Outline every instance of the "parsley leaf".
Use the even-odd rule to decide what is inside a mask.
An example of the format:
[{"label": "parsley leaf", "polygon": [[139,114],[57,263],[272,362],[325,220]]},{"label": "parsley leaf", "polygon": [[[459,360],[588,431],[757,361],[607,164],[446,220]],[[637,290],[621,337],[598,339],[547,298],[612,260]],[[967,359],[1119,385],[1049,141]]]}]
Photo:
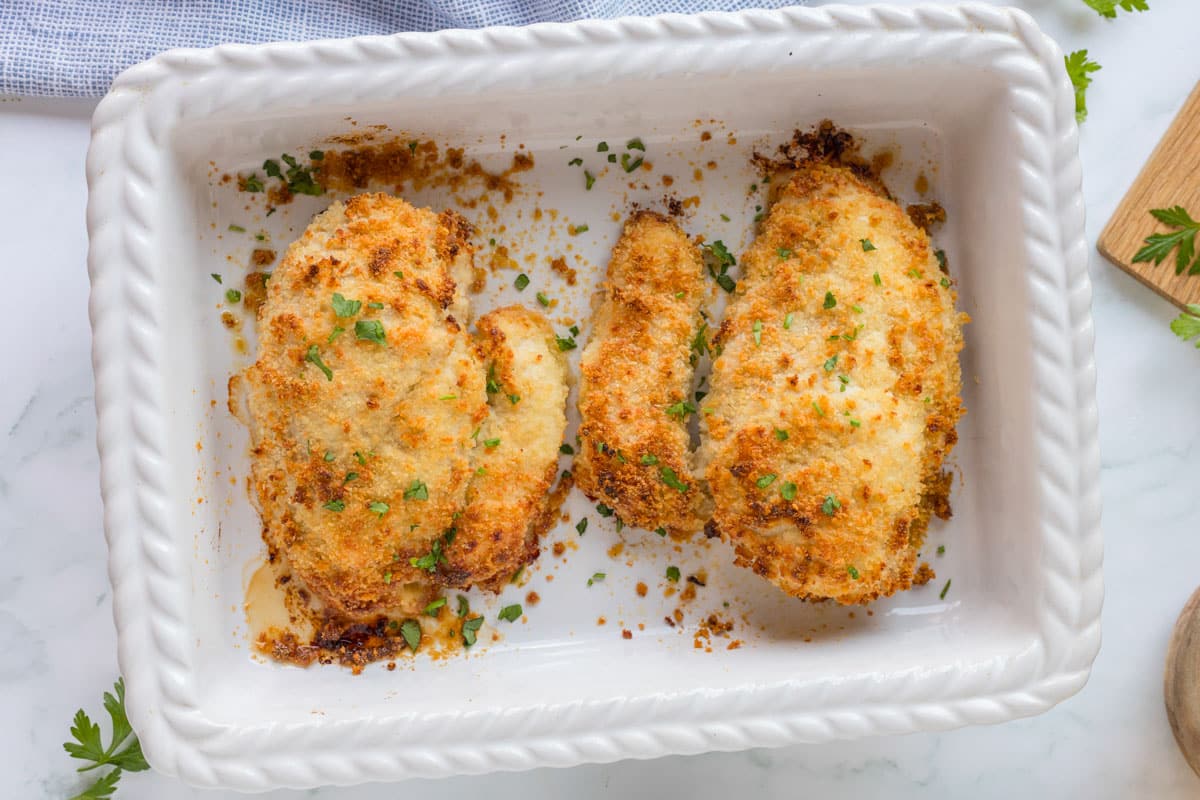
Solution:
[{"label": "parsley leaf", "polygon": [[666,408],[666,413],[670,416],[677,419],[682,420],[689,414],[694,414],[696,410],[692,403],[686,401],[682,401]]},{"label": "parsley leaf", "polygon": [[[1186,312],[1181,313],[1177,318],[1170,323],[1170,330],[1183,341],[1190,341],[1200,335],[1200,305],[1188,304]],[[1200,349],[1200,341],[1196,341],[1196,347]]]},{"label": "parsley leaf", "polygon": [[420,643],[422,631],[419,624],[414,620],[410,619],[404,621],[400,627],[400,633],[409,649],[416,653]]},{"label": "parsley leaf", "polygon": [[564,443],[560,445],[559,450],[560,454],[567,455],[575,455],[575,450],[570,444]]},{"label": "parsley leaf", "polygon": [[573,337],[563,337],[555,335],[555,340],[559,351],[567,351],[577,348],[577,343]]},{"label": "parsley leaf", "polygon": [[579,535],[583,535],[586,531],[588,526],[588,518],[584,517],[575,526]]},{"label": "parsley leaf", "polygon": [[332,306],[337,316],[341,318],[347,318],[353,316],[358,313],[362,305],[361,301],[355,300],[349,300],[339,293],[334,293],[332,297]]},{"label": "parsley leaf", "polygon": [[429,496],[427,486],[423,482],[418,479],[414,479],[409,488],[404,491],[403,500],[420,500],[427,501]]},{"label": "parsley leaf", "polygon": [[840,509],[841,505],[837,498],[832,495],[828,495],[824,500],[821,507],[822,512],[829,516],[833,516],[836,510]]},{"label": "parsley leaf", "polygon": [[732,293],[736,287],[736,283],[732,277],[727,274],[729,268],[736,265],[736,260],[721,240],[717,240],[709,244],[703,245],[702,254],[704,262],[708,269],[711,276],[715,279],[719,286],[727,292]]},{"label": "parsley leaf", "polygon": [[681,577],[681,573],[678,567],[674,566],[668,566],[665,574],[667,579],[672,582],[678,582]]},{"label": "parsley leaf", "polygon": [[323,505],[323,508],[340,514],[345,508],[345,502],[339,498],[328,502]]},{"label": "parsley leaf", "polygon": [[483,622],[483,617],[475,617],[464,621],[462,629],[462,633],[464,645],[469,647],[475,644],[477,640],[477,633],[482,626]]},{"label": "parsley leaf", "polygon": [[[1086,92],[1092,81],[1090,74],[1100,70],[1101,66],[1097,63],[1088,59],[1088,52],[1085,48],[1064,56],[1066,71],[1074,89],[1075,103],[1075,113],[1078,124],[1085,121],[1087,117]],[[1090,4],[1094,2],[1108,2],[1111,6],[1112,0],[1083,0]]]},{"label": "parsley leaf", "polygon": [[457,595],[457,605],[456,616],[461,618],[465,617],[470,613],[469,602],[466,596],[459,594],[461,595]]},{"label": "parsley leaf", "polygon": [[863,238],[865,239],[860,239],[860,243],[863,251],[866,252],[873,251],[877,249],[874,245],[870,239]]},{"label": "parsley leaf", "polygon": [[312,363],[320,369],[325,375],[328,381],[332,381],[333,374],[331,369],[322,362],[319,349],[317,345],[313,344],[306,350],[305,361]]},{"label": "parsley leaf", "polygon": [[823,308],[827,310],[834,308],[838,304],[835,295],[831,291],[827,291],[823,303]]},{"label": "parsley leaf", "polygon": [[390,506],[386,503],[381,501],[375,501],[370,503],[368,507],[371,512],[377,515],[381,518],[390,510]]},{"label": "parsley leaf", "polygon": [[140,744],[129,723],[125,709],[125,690],[123,679],[119,679],[114,686],[114,693],[104,692],[103,704],[110,718],[112,734],[108,747],[104,746],[99,725],[95,724],[81,708],[76,712],[70,731],[74,741],[63,743],[64,750],[71,756],[90,763],[77,769],[82,772],[108,765],[116,767],[100,778],[73,799],[99,800],[111,796],[123,770],[134,772],[148,770],[149,766],[142,753]]},{"label": "parsley leaf", "polygon": [[1181,276],[1186,268],[1188,275],[1200,274],[1200,259],[1196,258],[1196,237],[1200,230],[1200,223],[1190,217],[1189,213],[1179,205],[1166,209],[1153,209],[1149,212],[1155,219],[1164,224],[1178,229],[1169,233],[1159,233],[1153,234],[1145,239],[1145,246],[1134,255],[1133,263],[1152,262],[1156,265],[1161,264],[1173,249],[1177,248],[1175,263],[1175,273]]},{"label": "parsley leaf", "polygon": [[355,324],[355,334],[357,339],[371,341],[377,344],[384,345],[386,344],[385,332],[382,323],[377,320],[358,320]]},{"label": "parsley leaf", "polygon": [[785,482],[781,487],[780,491],[781,495],[785,501],[790,501],[794,500],[797,494],[797,484],[790,482]]},{"label": "parsley leaf", "polygon": [[848,573],[853,580],[859,581],[860,575],[857,569],[854,565],[848,565],[847,568]]},{"label": "parsley leaf", "polygon": [[525,273],[520,273],[514,281],[514,286],[518,291],[522,291],[529,285],[530,281],[529,277]]},{"label": "parsley leaf", "polygon": [[601,582],[606,578],[606,573],[600,572],[595,572],[592,577],[587,580],[587,586],[591,587],[594,583]]},{"label": "parsley leaf", "polygon": [[626,173],[631,173],[640,167],[643,163],[643,157],[638,157],[632,160],[629,153],[621,153],[620,162],[622,167]]},{"label": "parsley leaf", "polygon": [[789,434],[787,430],[781,429],[775,429],[774,433],[775,437],[778,441],[785,441],[789,439]]},{"label": "parsley leaf", "polygon": [[514,622],[521,617],[523,612],[521,604],[514,604],[503,607],[498,614],[498,618],[505,621]]},{"label": "parsley leaf", "polygon": [[591,190],[595,182],[595,176],[590,173],[591,172],[585,170],[584,174],[585,178],[585,190]]},{"label": "parsley leaf", "polygon": [[1082,0],[1086,5],[1094,10],[1103,17],[1112,19],[1117,17],[1117,7],[1128,12],[1149,10],[1147,0]]},{"label": "parsley leaf", "polygon": [[953,579],[948,579],[946,583],[941,591],[939,595],[939,600],[944,600],[950,588]]},{"label": "parsley leaf", "polygon": [[768,487],[778,478],[774,473],[769,473],[762,476],[756,480],[756,486],[761,489],[764,489]]}]

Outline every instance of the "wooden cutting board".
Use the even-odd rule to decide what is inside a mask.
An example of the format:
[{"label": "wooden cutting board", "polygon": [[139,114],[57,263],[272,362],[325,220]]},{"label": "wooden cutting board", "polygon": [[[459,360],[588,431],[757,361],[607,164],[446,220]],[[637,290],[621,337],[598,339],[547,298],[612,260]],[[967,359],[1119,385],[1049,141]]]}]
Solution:
[{"label": "wooden cutting board", "polygon": [[1175,275],[1174,252],[1160,265],[1132,262],[1133,256],[1143,247],[1145,238],[1151,234],[1172,230],[1158,222],[1149,214],[1150,210],[1181,205],[1196,219],[1200,219],[1200,84],[1197,85],[1102,232],[1098,242],[1098,249],[1107,258],[1170,301],[1181,307],[1190,303],[1200,303],[1200,275]]}]

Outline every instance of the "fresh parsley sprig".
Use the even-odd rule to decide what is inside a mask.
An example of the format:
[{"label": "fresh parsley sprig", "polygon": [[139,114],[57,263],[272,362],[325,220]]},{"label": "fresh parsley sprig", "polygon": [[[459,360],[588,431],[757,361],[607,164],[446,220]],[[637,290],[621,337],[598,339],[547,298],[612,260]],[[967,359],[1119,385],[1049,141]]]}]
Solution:
[{"label": "fresh parsley sprig", "polygon": [[1153,209],[1149,212],[1157,221],[1177,229],[1168,233],[1159,233],[1153,234],[1145,239],[1145,246],[1134,255],[1133,262],[1161,264],[1172,250],[1176,250],[1175,273],[1180,276],[1186,268],[1189,275],[1200,274],[1200,259],[1196,258],[1196,237],[1200,230],[1200,222],[1193,219],[1183,207],[1177,205],[1167,209]]},{"label": "fresh parsley sprig", "polygon": [[1101,65],[1088,59],[1088,49],[1083,49],[1071,53],[1064,57],[1066,70],[1074,88],[1076,123],[1083,123],[1087,117],[1086,92],[1092,81],[1090,74],[1101,70]]},{"label": "fresh parsley sprig", "polygon": [[[1185,311],[1170,323],[1170,329],[1183,341],[1191,341],[1200,335],[1200,305],[1188,304]],[[1196,347],[1200,349],[1200,341],[1196,341]]]},{"label": "fresh parsley sprig", "polygon": [[71,800],[102,800],[113,796],[122,771],[137,772],[149,769],[138,740],[128,720],[125,708],[125,692],[123,679],[119,679],[114,686],[114,693],[104,692],[103,704],[111,719],[112,736],[108,745],[104,746],[100,726],[95,724],[81,708],[76,712],[70,732],[75,741],[63,743],[64,750],[71,756],[89,763],[77,769],[80,773],[106,766],[114,767]]},{"label": "fresh parsley sprig", "polygon": [[1117,17],[1117,9],[1119,8],[1127,12],[1146,11],[1150,9],[1147,0],[1082,0],[1085,4],[1103,17],[1112,19]]}]

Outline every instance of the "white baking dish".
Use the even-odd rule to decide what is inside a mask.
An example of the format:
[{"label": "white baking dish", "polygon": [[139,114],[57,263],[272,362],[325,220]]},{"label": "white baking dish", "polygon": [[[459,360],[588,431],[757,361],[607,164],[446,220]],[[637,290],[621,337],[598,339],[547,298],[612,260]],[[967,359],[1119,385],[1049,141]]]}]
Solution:
[{"label": "white baking dish", "polygon": [[[1083,686],[1100,642],[1101,546],[1092,328],[1072,95],[1058,50],[1021,11],[971,4],[959,7],[839,7],[644,19],[170,52],[125,72],[97,110],[88,164],[91,301],[103,490],[122,669],[128,681],[130,715],[153,766],[194,784],[254,790],[567,765],[991,723],[1041,712]],[[684,227],[744,247],[754,212],[746,154],[826,116],[899,157],[885,176],[902,199],[914,198],[912,177],[923,170],[950,217],[935,241],[947,250],[970,323],[963,359],[967,414],[960,427],[953,521],[933,527],[926,553],[941,576],[934,584],[857,611],[794,602],[735,568],[720,542],[673,549],[652,533],[616,530],[576,493],[552,539],[576,542],[565,563],[545,552],[529,583],[488,606],[488,628],[503,635],[459,659],[403,659],[394,673],[376,664],[357,677],[338,667],[292,668],[252,659],[241,607],[246,577],[262,550],[258,522],[246,498],[245,432],[224,411],[225,379],[245,363],[218,322],[221,293],[209,273],[243,274],[248,245],[224,232],[253,212],[214,176],[375,124],[467,148],[486,163],[503,164],[521,142],[538,164],[520,180],[532,193],[498,210],[528,253],[564,246],[566,221],[590,226],[570,243],[592,266],[601,268],[619,226],[610,216],[627,202],[660,200],[662,186],[630,189],[612,175],[585,193],[574,155],[594,160],[596,141],[643,137],[656,172],[684,176],[716,152],[722,161],[693,192],[703,199]],[[708,567],[708,581],[680,628],[666,626],[663,569]],[[255,224],[281,245],[331,198],[306,198]],[[693,648],[694,623],[709,610],[734,618],[739,650]],[[541,264],[527,271],[582,320],[595,272],[570,290]],[[497,626],[494,609],[533,588],[544,597],[522,624]],[[480,307],[516,297],[510,272],[491,277]],[[527,214],[538,203],[562,211],[556,241]],[[432,192],[412,198],[438,207],[450,197]],[[619,559],[605,553],[620,537],[629,543]],[[573,522],[589,515],[588,535],[577,536]]]}]

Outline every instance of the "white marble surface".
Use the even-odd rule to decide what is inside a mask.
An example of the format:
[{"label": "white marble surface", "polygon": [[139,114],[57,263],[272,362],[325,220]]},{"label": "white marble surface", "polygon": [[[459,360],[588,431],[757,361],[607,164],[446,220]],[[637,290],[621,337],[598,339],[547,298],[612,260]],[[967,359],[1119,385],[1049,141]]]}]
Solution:
[{"label": "white marble surface", "polygon": [[[884,739],[404,784],[270,794],[272,798],[312,797],[381,800],[404,792],[437,799],[485,793],[496,798],[577,797],[785,797],[1000,798],[1018,797],[1179,798],[1200,796],[1200,785],[1175,748],[1161,703],[1161,666],[1174,617],[1200,579],[1200,539],[1194,529],[1200,461],[1200,353],[1176,341],[1167,327],[1172,308],[1093,253],[1107,557],[1104,643],[1090,682],[1080,694],[1040,717],[992,727]],[[0,432],[0,656],[0,795],[16,798],[62,798],[79,789],[73,765],[60,748],[76,707],[99,711],[99,698],[117,674],[99,495],[87,315],[84,160],[92,102],[0,100],[0,256],[6,309],[0,317]],[[1194,44],[1200,13],[1196,0],[1150,0],[1153,11],[1105,23],[1076,0],[1025,0],[1021,3],[1067,51],[1087,46],[1104,67],[1089,95],[1091,116],[1081,132],[1089,235],[1094,239],[1200,73],[1200,49]],[[171,779],[146,773],[125,776],[117,796],[123,800],[235,796],[190,789]]]}]

